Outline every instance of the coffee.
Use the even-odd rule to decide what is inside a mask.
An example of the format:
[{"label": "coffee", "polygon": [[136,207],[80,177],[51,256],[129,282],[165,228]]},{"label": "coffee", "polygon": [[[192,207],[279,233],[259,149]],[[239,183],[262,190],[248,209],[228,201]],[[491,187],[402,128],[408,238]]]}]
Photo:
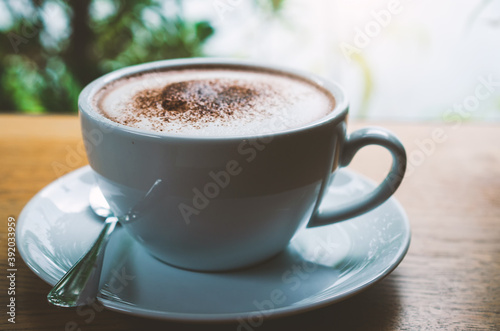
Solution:
[{"label": "coffee", "polygon": [[225,136],[263,134],[299,127],[323,118],[333,110],[335,102],[333,98],[326,90],[312,82],[290,75],[267,71],[219,67],[178,69],[150,72],[122,78],[107,85],[98,92],[94,99],[94,107],[110,120],[120,124],[148,131],[204,136]]}]

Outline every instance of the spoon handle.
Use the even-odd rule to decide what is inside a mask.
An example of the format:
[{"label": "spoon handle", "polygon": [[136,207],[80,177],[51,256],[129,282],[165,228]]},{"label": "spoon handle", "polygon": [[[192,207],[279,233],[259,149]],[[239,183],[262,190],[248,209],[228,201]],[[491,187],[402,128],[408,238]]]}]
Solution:
[{"label": "spoon handle", "polygon": [[99,284],[103,260],[106,244],[118,221],[118,217],[108,217],[105,222],[103,228],[98,237],[90,249],[59,281],[52,289],[47,296],[48,301],[54,305],[64,307],[74,307],[88,304],[94,301],[99,291]]}]

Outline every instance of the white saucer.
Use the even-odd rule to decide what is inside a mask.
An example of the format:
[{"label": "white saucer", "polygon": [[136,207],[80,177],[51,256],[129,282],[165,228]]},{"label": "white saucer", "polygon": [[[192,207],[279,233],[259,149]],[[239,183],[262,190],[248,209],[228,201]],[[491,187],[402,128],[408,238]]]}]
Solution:
[{"label": "white saucer", "polygon": [[[98,299],[110,309],[141,316],[172,320],[193,321],[250,321],[264,317],[287,315],[316,308],[342,300],[365,289],[386,276],[397,267],[408,250],[410,239],[410,226],[404,211],[396,199],[392,198],[378,208],[354,219],[333,225],[303,230],[293,240],[287,250],[276,257],[258,266],[230,273],[202,273],[178,269],[160,262],[151,256],[120,227],[113,235],[107,248],[101,283],[103,288]],[[88,205],[88,193],[94,182],[92,170],[88,166],[77,170],[53,182],[36,195],[25,207],[18,220],[17,237],[18,248],[25,262],[41,278],[53,286],[90,246],[101,229],[102,221],[94,216]],[[352,172],[340,169],[334,180],[334,184],[328,194],[339,204],[373,188],[374,184]]]}]

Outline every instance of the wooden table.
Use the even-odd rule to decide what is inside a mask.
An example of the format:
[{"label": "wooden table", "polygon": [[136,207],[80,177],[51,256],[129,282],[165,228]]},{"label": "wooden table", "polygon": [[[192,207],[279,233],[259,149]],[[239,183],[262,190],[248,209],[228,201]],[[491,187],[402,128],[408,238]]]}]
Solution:
[{"label": "wooden table", "polygon": [[[379,125],[391,129],[404,141],[410,160],[410,170],[396,196],[406,209],[412,225],[412,243],[408,254],[401,264],[389,277],[366,291],[347,300],[321,309],[287,318],[266,320],[259,330],[433,330],[500,330],[500,124],[463,124],[459,128],[444,124],[352,123],[351,129],[368,125]],[[237,330],[236,324],[206,325],[163,322],[133,317],[105,310],[97,313],[91,320],[88,315],[80,316],[75,309],[61,309],[50,306],[44,298],[51,287],[36,276],[21,260],[17,260],[16,298],[17,306],[16,325],[6,323],[7,285],[5,274],[7,267],[7,220],[9,216],[17,217],[24,206],[34,194],[65,172],[85,165],[87,161],[82,149],[78,119],[73,116],[55,116],[37,117],[0,115],[0,198],[1,278],[0,301],[2,308],[0,330],[65,330],[68,322],[73,321],[83,330]],[[356,157],[352,168],[375,179],[381,179],[387,171],[390,160],[387,154],[376,147],[368,147]]]}]

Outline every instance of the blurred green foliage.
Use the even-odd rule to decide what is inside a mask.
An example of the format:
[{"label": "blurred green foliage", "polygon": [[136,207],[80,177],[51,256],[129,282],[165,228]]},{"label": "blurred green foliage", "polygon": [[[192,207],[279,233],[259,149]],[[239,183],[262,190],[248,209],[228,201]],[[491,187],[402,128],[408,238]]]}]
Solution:
[{"label": "blurred green foliage", "polygon": [[96,78],[110,71],[126,66],[162,59],[202,56],[202,44],[215,32],[208,21],[189,21],[184,17],[182,0],[145,0],[133,1],[109,0],[0,0],[0,112],[24,112],[28,113],[63,112],[76,112],[78,95],[83,87]]}]

